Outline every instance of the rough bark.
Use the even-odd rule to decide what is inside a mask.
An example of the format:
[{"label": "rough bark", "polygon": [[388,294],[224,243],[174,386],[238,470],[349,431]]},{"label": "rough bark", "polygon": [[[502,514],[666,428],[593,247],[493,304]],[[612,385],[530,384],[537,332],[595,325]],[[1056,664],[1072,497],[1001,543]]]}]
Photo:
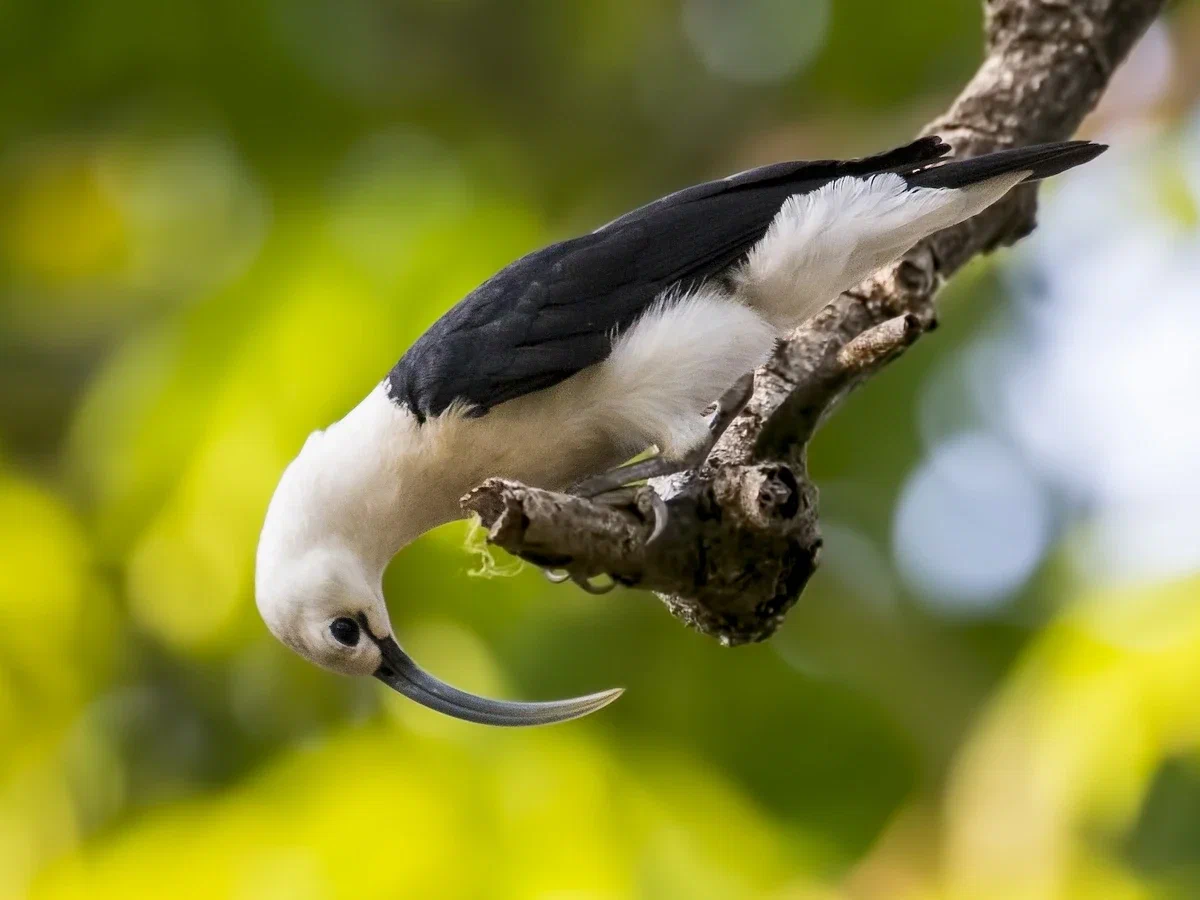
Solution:
[{"label": "rough bark", "polygon": [[[819,425],[851,390],[889,363],[937,323],[933,299],[944,280],[974,256],[1017,241],[1035,227],[1036,187],[1021,187],[982,214],[919,245],[900,262],[843,295],[781,345],[772,360],[757,373],[754,397],[700,469],[654,483],[671,513],[665,533],[648,546],[649,518],[645,497],[625,511],[499,479],[489,480],[462,499],[464,509],[479,515],[493,543],[535,564],[565,569],[578,579],[606,574],[620,584],[656,591],[676,617],[730,645],[771,636],[815,569],[821,545],[816,490],[806,470],[806,449]],[[1069,138],[1095,105],[1115,69],[1163,6],[1163,0],[985,0],[987,57],[950,109],[923,129],[950,142],[956,156],[971,156],[1002,148]]]}]

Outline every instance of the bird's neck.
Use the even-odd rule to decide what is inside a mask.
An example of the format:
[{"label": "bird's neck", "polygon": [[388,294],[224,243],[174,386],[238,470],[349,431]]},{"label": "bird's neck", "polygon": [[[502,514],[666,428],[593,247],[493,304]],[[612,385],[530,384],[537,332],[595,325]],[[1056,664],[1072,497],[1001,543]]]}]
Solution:
[{"label": "bird's neck", "polygon": [[462,492],[457,484],[447,483],[446,472],[434,470],[428,449],[422,445],[422,430],[413,415],[390,400],[381,384],[344,418],[330,427],[323,436],[330,461],[331,478],[329,508],[335,510],[336,525],[368,565],[377,566],[380,575],[399,550],[435,527],[462,516],[457,501]]}]

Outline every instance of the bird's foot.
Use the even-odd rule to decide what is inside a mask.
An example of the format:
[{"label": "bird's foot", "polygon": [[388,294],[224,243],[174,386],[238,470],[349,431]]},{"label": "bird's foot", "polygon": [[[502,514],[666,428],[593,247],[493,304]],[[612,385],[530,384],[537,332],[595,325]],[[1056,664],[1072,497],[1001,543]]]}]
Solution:
[{"label": "bird's foot", "polygon": [[585,498],[609,503],[613,505],[626,505],[633,499],[634,494],[630,489],[639,482],[676,473],[691,468],[691,463],[689,459],[678,460],[656,455],[646,459],[620,466],[583,480],[570,489],[569,493]]},{"label": "bird's foot", "polygon": [[[740,378],[717,402],[709,422],[707,439],[684,458],[674,459],[659,455],[618,467],[579,482],[570,492],[575,495],[615,505],[629,505],[636,501],[636,494],[629,491],[630,486],[643,480],[670,475],[696,467],[704,461],[713,447],[751,398],[754,388],[754,373],[748,373]],[[651,543],[661,535],[667,523],[668,513],[665,501],[651,488],[646,488],[650,496],[651,510],[654,520],[651,534],[646,543]]]},{"label": "bird's foot", "polygon": [[[638,463],[622,467],[592,478],[572,489],[569,493],[606,505],[615,507],[634,508],[651,524],[651,530],[646,540],[647,545],[661,537],[669,518],[667,505],[660,495],[650,486],[630,484],[660,474],[670,474],[671,470],[663,471],[655,467],[655,475],[640,474],[630,477],[626,474],[623,482],[621,473],[643,464]],[[654,457],[643,462],[647,463],[658,463],[661,457]],[[648,502],[648,508],[640,502],[643,497]],[[610,477],[611,481],[600,481]]]},{"label": "bird's foot", "polygon": [[[673,474],[693,468],[702,463],[715,444],[744,407],[753,394],[754,379],[751,373],[742,377],[717,403],[709,421],[708,436],[704,443],[682,459],[673,459],[660,455],[618,467],[579,482],[568,493],[608,505],[623,507],[635,506],[651,523],[651,531],[646,540],[647,545],[654,543],[663,534],[669,519],[669,511],[665,501],[652,487],[636,485],[640,481]],[[587,577],[560,570],[547,570],[543,573],[550,582],[559,584],[570,581],[590,594],[606,594],[616,586],[614,581],[597,583]],[[644,496],[649,503],[648,511],[639,501]]]},{"label": "bird's foot", "polygon": [[[646,541],[647,545],[653,542],[661,535],[669,517],[665,502],[653,489],[645,486],[619,486],[600,493],[586,497],[594,502],[615,507],[633,507],[651,523],[651,532]],[[607,582],[598,582],[589,576],[580,575],[559,569],[543,569],[543,576],[553,584],[561,584],[570,581],[583,590],[594,595],[606,594],[616,588],[616,581],[610,578]],[[648,510],[642,501],[643,496],[649,504]]]},{"label": "bird's foot", "polygon": [[547,580],[554,584],[561,584],[567,581],[571,581],[586,592],[595,595],[605,594],[614,589],[616,585],[615,581],[610,580],[606,583],[597,583],[587,577],[575,575],[565,571],[547,569],[542,571]]}]

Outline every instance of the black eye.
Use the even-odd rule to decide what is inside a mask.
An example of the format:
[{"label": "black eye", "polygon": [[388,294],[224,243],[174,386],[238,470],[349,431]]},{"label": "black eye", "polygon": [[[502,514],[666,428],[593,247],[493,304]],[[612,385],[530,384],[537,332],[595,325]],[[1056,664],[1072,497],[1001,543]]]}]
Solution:
[{"label": "black eye", "polygon": [[354,620],[346,617],[339,617],[330,624],[330,631],[333,637],[340,643],[349,647],[357,646],[360,636],[360,627]]}]

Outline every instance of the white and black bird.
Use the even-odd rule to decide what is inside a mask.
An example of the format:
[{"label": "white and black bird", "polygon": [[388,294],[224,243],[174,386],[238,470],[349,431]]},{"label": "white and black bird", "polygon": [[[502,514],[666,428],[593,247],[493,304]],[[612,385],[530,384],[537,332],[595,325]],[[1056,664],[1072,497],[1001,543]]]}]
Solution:
[{"label": "white and black bird", "polygon": [[[963,160],[943,160],[951,148],[934,136],[858,161],[784,161],[683,190],[622,216],[594,232],[538,250],[508,266],[468,295],[420,337],[385,378],[343,419],[311,435],[284,473],[269,505],[257,552],[256,593],[260,614],[278,639],[317,665],[348,675],[372,675],[418,703],[465,720],[501,725],[544,724],[582,716],[614,700],[620,690],[546,703],[500,702],[459,691],[425,672],[396,644],[382,590],[383,571],[396,553],[423,533],[462,515],[458,499],[489,476],[503,476],[548,489],[570,488],[594,496],[641,477],[695,464],[747,396],[748,374],[767,360],[776,341],[861,280],[899,257],[925,237],[979,213],[1020,183],[1043,179],[1090,160],[1106,148],[1083,140],[1012,149]],[[652,445],[660,452],[648,467],[613,469]]]}]

